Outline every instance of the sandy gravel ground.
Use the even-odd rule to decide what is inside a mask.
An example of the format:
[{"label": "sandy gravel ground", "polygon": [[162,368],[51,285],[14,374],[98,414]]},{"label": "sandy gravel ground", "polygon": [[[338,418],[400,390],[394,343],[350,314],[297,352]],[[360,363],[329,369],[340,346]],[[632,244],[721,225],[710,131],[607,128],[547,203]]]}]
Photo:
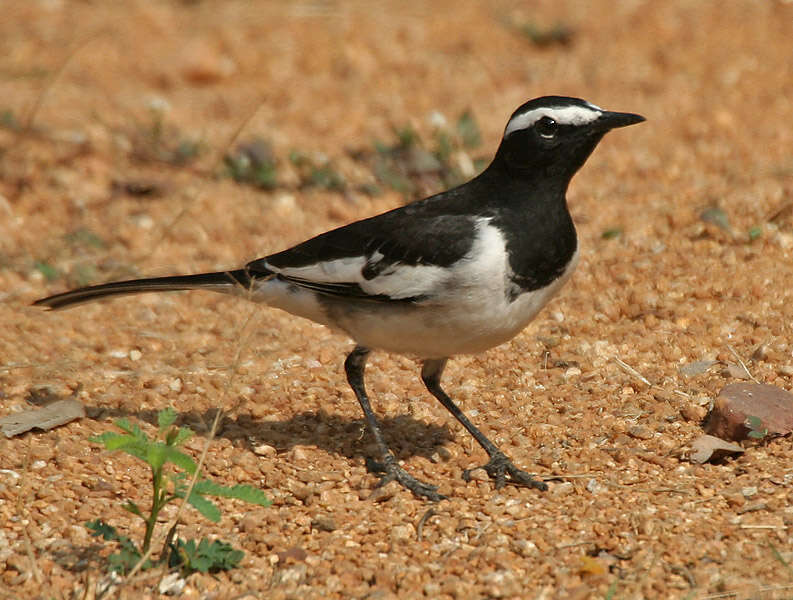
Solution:
[{"label": "sandy gravel ground", "polygon": [[[88,417],[57,429],[0,440],[0,598],[91,598],[84,589],[103,579],[102,556],[82,523],[100,517],[137,539],[141,528],[120,506],[124,499],[149,502],[148,472],[132,459],[108,453],[88,440],[123,415],[152,432],[156,412],[170,405],[199,434],[187,447],[198,457],[216,407],[228,412],[207,456],[206,472],[221,483],[257,485],[275,500],[270,509],[223,501],[224,519],[216,526],[186,511],[181,534],[223,539],[246,551],[241,568],[216,575],[192,575],[183,598],[793,598],[793,453],[790,438],[773,439],[721,464],[691,465],[684,456],[710,400],[741,372],[726,366],[740,358],[757,381],[793,388],[793,290],[793,4],[787,0],[729,1],[352,2],[132,1],[123,3],[39,0],[3,4],[0,39],[0,416],[23,410],[41,396],[75,396],[87,406]],[[517,463],[550,479],[549,493],[461,480],[461,472],[486,456],[418,382],[418,367],[408,358],[374,355],[368,382],[391,445],[410,472],[437,483],[449,499],[433,507],[392,486],[370,499],[375,481],[363,461],[374,449],[340,367],[351,342],[321,327],[240,300],[202,293],[143,296],[49,314],[28,307],[32,300],[74,285],[121,277],[223,269],[288,246],[320,231],[397,206],[405,197],[391,188],[370,196],[373,170],[351,156],[409,125],[428,141],[443,116],[451,124],[468,109],[480,125],[483,143],[457,159],[491,157],[510,112],[528,98],[553,93],[580,96],[607,108],[643,113],[648,123],[610,134],[573,182],[568,196],[582,242],[581,263],[572,281],[524,333],[496,350],[452,361],[443,380],[450,394]],[[255,136],[268,140],[279,165],[279,187],[264,190],[224,177],[221,158],[230,148]],[[294,151],[328,158],[349,184],[344,191],[302,184],[288,157]],[[153,598],[161,571],[113,588],[114,597]],[[537,45],[518,26],[570,28],[566,42]],[[688,377],[679,368],[701,359],[722,361]],[[187,166],[176,159],[197,147],[199,156]]]}]

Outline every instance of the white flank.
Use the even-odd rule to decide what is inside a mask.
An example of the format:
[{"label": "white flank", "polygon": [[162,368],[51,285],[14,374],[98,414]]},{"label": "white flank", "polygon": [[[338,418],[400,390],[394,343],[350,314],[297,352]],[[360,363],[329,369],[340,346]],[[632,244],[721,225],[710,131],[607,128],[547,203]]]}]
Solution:
[{"label": "white flank", "polygon": [[383,255],[376,251],[369,259],[363,256],[345,258],[321,262],[301,267],[279,269],[267,264],[267,268],[286,277],[321,283],[335,283],[358,284],[365,293],[376,296],[384,295],[396,300],[420,296],[433,295],[448,275],[447,271],[441,267],[422,265],[411,266],[397,263],[388,267],[375,277],[368,280],[364,278],[362,272],[367,264],[374,264],[383,259]]},{"label": "white flank", "polygon": [[577,105],[561,107],[545,107],[533,109],[523,113],[514,116],[508,123],[504,133],[504,138],[515,131],[526,129],[530,127],[543,117],[548,117],[554,120],[561,125],[583,125],[595,121],[603,113],[602,109],[592,104],[584,106]]}]

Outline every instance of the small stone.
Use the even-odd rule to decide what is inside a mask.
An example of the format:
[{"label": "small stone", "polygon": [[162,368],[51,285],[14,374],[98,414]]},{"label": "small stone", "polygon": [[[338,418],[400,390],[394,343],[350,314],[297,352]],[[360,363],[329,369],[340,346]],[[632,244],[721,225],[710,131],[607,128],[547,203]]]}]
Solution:
[{"label": "small stone", "polygon": [[277,455],[277,449],[274,447],[267,444],[260,444],[253,447],[253,451],[256,455],[268,457],[272,458]]},{"label": "small stone", "polygon": [[[747,438],[752,430],[758,430],[762,433],[774,435],[785,435],[793,431],[793,394],[775,386],[765,384],[745,383],[736,383],[723,387],[704,426],[705,432],[726,440],[739,441]],[[749,418],[759,424],[751,428],[746,424]]]},{"label": "small stone", "polygon": [[446,462],[450,460],[454,455],[447,449],[443,447],[438,447],[433,453],[430,457],[430,459],[433,463]]},{"label": "small stone", "polygon": [[749,498],[757,494],[759,489],[755,486],[749,486],[741,489],[741,494],[742,494],[744,498]]},{"label": "small stone", "polygon": [[790,377],[793,376],[793,365],[782,365],[778,367],[777,368],[777,373],[780,375],[786,376]]},{"label": "small stone", "polygon": [[404,542],[415,538],[415,528],[410,524],[403,524],[401,525],[397,525],[391,528],[390,537],[393,542]]},{"label": "small stone", "polygon": [[727,365],[727,371],[730,377],[735,379],[746,380],[751,379],[751,375],[744,366],[729,362]]},{"label": "small stone", "polygon": [[260,524],[260,520],[250,515],[246,515],[241,521],[239,527],[242,532],[247,534],[251,534],[258,528]]},{"label": "small stone", "polygon": [[525,558],[539,555],[539,550],[534,542],[523,539],[512,539],[510,546],[513,551]]},{"label": "small stone", "polygon": [[181,391],[183,387],[182,379],[178,378],[173,378],[175,379],[170,380],[168,385],[169,385],[170,390],[177,393]]},{"label": "small stone", "polygon": [[639,439],[645,440],[652,439],[654,434],[648,428],[641,425],[631,425],[627,431],[628,435],[634,438]]},{"label": "small stone", "polygon": [[369,501],[379,503],[387,501],[394,497],[399,490],[401,489],[399,485],[396,481],[390,481],[387,485],[375,487],[370,494],[365,497]]},{"label": "small stone", "polygon": [[142,357],[142,352],[136,349],[134,349],[129,351],[128,355],[130,360],[135,361],[139,361]]},{"label": "small stone", "polygon": [[707,409],[704,407],[691,404],[687,404],[682,408],[680,412],[684,419],[691,422],[701,422],[705,417],[707,413]]},{"label": "small stone", "polygon": [[308,453],[305,447],[297,445],[292,448],[289,454],[289,460],[296,462],[306,461],[308,458]]},{"label": "small stone", "polygon": [[489,477],[486,472],[482,469],[473,469],[469,474],[470,480],[474,481],[485,482],[489,480]]},{"label": "small stone", "polygon": [[336,531],[337,526],[333,518],[325,516],[315,518],[311,521],[311,525],[312,529],[328,532]]},{"label": "small stone", "polygon": [[596,479],[592,478],[587,482],[586,487],[587,491],[593,494],[599,493],[601,491],[602,487]]},{"label": "small stone", "polygon": [[186,581],[178,572],[174,572],[167,575],[162,578],[158,586],[159,593],[165,595],[180,595],[183,591],[186,585]]},{"label": "small stone", "polygon": [[679,373],[685,377],[692,377],[704,373],[718,362],[714,360],[700,360],[683,365],[678,370]]},{"label": "small stone", "polygon": [[551,493],[553,496],[560,497],[568,495],[574,492],[574,485],[570,482],[564,482],[551,486]]}]

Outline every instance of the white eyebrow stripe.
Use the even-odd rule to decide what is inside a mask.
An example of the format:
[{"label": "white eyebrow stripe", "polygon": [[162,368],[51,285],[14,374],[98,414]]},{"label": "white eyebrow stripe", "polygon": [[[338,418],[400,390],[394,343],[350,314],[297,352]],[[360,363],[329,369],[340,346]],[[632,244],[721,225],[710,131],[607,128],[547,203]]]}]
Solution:
[{"label": "white eyebrow stripe", "polygon": [[594,105],[590,104],[586,106],[578,105],[554,108],[550,107],[537,108],[515,116],[508,122],[504,134],[504,138],[515,131],[526,129],[530,127],[541,118],[546,116],[551,118],[561,125],[583,125],[594,121],[602,115],[602,109]]}]

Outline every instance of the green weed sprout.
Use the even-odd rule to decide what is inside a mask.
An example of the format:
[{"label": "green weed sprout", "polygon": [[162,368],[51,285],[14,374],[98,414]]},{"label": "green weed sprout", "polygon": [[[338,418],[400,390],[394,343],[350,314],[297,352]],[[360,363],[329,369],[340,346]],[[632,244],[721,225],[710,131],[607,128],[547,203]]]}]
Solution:
[{"label": "green weed sprout", "polygon": [[[99,519],[86,523],[86,527],[96,536],[119,544],[120,550],[108,558],[110,570],[127,573],[149,549],[160,512],[166,505],[183,498],[202,515],[213,522],[220,522],[221,510],[207,496],[231,498],[266,507],[272,504],[261,490],[248,485],[223,486],[207,479],[198,478],[188,497],[188,483],[198,468],[195,461],[179,449],[194,433],[188,428],[173,426],[177,415],[171,407],[158,413],[158,434],[150,439],[138,426],[123,418],[114,422],[122,432],[107,432],[89,439],[109,450],[120,450],[144,462],[150,467],[152,476],[152,505],[147,514],[133,500],[127,500],[121,507],[144,521],[145,529],[142,543],[139,548],[130,538],[119,534],[116,529]],[[227,570],[236,566],[243,557],[243,553],[222,542],[174,540],[176,524],[166,537],[159,559],[156,563],[149,561],[144,569],[166,561],[170,567],[180,567],[183,572]],[[166,467],[169,463],[182,471],[166,472]]]}]

